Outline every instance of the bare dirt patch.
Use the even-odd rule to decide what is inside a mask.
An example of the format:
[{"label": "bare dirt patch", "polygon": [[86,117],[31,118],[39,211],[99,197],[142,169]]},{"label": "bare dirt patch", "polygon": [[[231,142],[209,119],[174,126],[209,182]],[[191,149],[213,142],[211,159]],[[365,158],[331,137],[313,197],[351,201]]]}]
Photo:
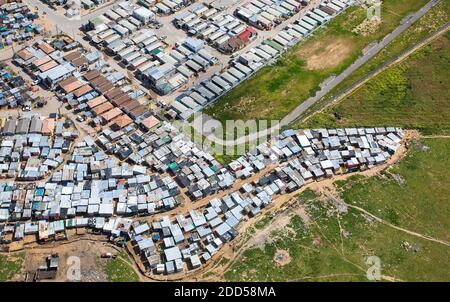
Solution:
[{"label": "bare dirt patch", "polygon": [[326,69],[333,68],[337,66],[350,55],[354,47],[353,41],[351,39],[341,38],[335,39],[328,39],[315,42],[307,46],[302,48],[298,51],[298,55],[304,60],[306,61],[306,68],[310,70],[321,70]]},{"label": "bare dirt patch", "polygon": [[291,258],[289,253],[286,250],[278,249],[275,254],[273,260],[276,264],[277,266],[281,267],[286,265],[290,263],[291,262]]}]

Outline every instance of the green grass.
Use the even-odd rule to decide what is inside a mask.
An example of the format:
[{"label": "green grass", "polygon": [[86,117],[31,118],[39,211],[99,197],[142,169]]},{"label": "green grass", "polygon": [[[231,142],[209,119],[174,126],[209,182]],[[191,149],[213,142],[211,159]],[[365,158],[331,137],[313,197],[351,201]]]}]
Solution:
[{"label": "green grass", "polygon": [[[250,79],[241,84],[204,111],[223,123],[227,120],[249,120],[254,119],[279,120],[317,91],[321,82],[334,74],[338,74],[347,67],[360,55],[362,50],[372,42],[381,39],[395,28],[405,16],[417,10],[427,2],[427,0],[412,1],[404,0],[385,0],[382,6],[382,14],[383,22],[375,33],[365,36],[359,35],[352,32],[355,27],[365,20],[366,16],[365,10],[359,7],[353,7],[331,21],[326,27],[319,30],[310,38],[298,44],[280,58],[275,64],[263,68]],[[335,66],[319,69],[310,69],[306,68],[305,56],[300,54],[303,50],[308,49],[308,54],[318,54],[325,47],[340,39],[349,49],[344,58]]]},{"label": "green grass", "polygon": [[265,214],[263,218],[258,221],[255,225],[255,228],[258,229],[262,229],[269,224],[272,220],[274,218],[272,214]]},{"label": "green grass", "polygon": [[[350,75],[306,111],[311,113],[319,108],[326,102],[356,83],[370,73],[379,68],[383,64],[392,60],[415,44],[433,33],[446,24],[450,18],[450,0],[442,0],[421,18],[386,46],[370,60]],[[305,127],[306,123],[301,123],[295,127]],[[317,116],[317,119],[324,118]]]},{"label": "green grass", "polygon": [[450,133],[450,92],[449,88],[450,68],[450,40],[448,35],[443,35],[415,53],[400,63],[388,68],[360,87],[337,104],[329,107],[296,126],[302,128],[391,125],[407,128],[413,128],[421,130],[424,134],[443,134]]},{"label": "green grass", "polygon": [[[350,181],[342,186],[344,200],[350,204],[354,204],[394,224],[450,242],[450,222],[449,218],[450,208],[450,182],[447,176],[450,163],[450,139],[433,139],[424,139],[419,143],[413,141],[410,145],[410,153],[402,160],[401,164],[383,173],[382,177],[370,178],[364,178]],[[423,151],[423,146],[430,147],[430,152]],[[395,180],[396,175],[401,175],[401,180]]]},{"label": "green grass", "polygon": [[122,252],[117,255],[117,258],[113,259],[108,259],[106,264],[104,268],[108,280],[114,282],[138,282],[139,278],[135,271],[132,269],[131,265],[130,260],[127,254]]},{"label": "green grass", "polygon": [[[450,281],[450,247],[419,238],[380,223],[371,223],[355,209],[349,208],[348,212],[339,216],[330,214],[333,207],[328,199],[318,198],[311,190],[307,190],[298,197],[315,221],[306,229],[298,216],[294,216],[287,227],[272,233],[273,241],[262,248],[247,249],[225,274],[226,280],[237,281],[279,281],[294,280],[317,281],[366,281],[367,257],[377,256],[381,259],[381,274],[404,281]],[[355,177],[335,184],[340,195],[347,203],[359,206],[377,216],[403,228],[440,239],[448,242],[450,225],[449,213],[450,179],[446,176],[449,163],[450,139],[432,138],[411,143],[410,153],[387,173],[374,177]],[[291,263],[281,267],[275,265],[273,259],[277,249],[284,249],[290,253]],[[401,246],[404,241],[419,246],[419,251],[406,250]],[[392,175],[400,175],[404,182],[399,184]],[[341,236],[340,228],[350,233],[348,237]]]},{"label": "green grass", "polygon": [[19,273],[22,267],[25,255],[25,253],[19,253],[12,255],[8,256],[4,255],[0,255],[0,282],[10,281],[13,276],[18,273]]}]

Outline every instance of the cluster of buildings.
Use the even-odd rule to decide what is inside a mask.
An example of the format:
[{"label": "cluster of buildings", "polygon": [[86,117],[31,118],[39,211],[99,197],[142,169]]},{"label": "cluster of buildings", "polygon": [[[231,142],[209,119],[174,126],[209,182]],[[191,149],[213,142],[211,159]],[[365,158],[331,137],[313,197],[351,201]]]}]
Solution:
[{"label": "cluster of buildings", "polygon": [[18,2],[8,2],[0,5],[0,33],[1,37],[0,48],[2,48],[6,45],[10,45],[16,42],[20,42],[30,40],[35,34],[39,34],[43,32],[43,27],[33,22],[39,17],[37,13],[31,12],[26,4]]},{"label": "cluster of buildings", "polygon": [[[171,105],[171,109],[178,118],[183,119],[187,119],[196,112],[209,105],[240,83],[251,76],[262,67],[272,62],[288,49],[294,45],[349,6],[352,0],[333,0],[334,2],[338,1],[341,6],[337,6],[331,2],[324,2],[317,8],[310,10],[302,17],[288,25],[276,35],[270,39],[265,40],[259,45],[231,60],[228,69],[205,80],[198,84],[193,86],[186,92],[181,93]],[[259,1],[257,0],[250,3]]]},{"label": "cluster of buildings", "polygon": [[40,98],[33,90],[25,81],[21,76],[16,75],[12,72],[9,69],[6,65],[2,65],[0,73],[0,108],[16,108],[21,107],[25,111],[30,110],[32,105],[39,102]]},{"label": "cluster of buildings", "polygon": [[176,27],[184,29],[190,36],[194,36],[205,41],[222,52],[227,54],[231,54],[241,49],[251,41],[256,38],[257,34],[253,27],[248,26],[234,16],[223,12],[214,7],[211,7],[203,3],[196,3],[190,7],[187,11],[174,17],[173,23]]},{"label": "cluster of buildings", "polygon": [[82,0],[78,1],[58,0],[40,0],[45,4],[46,4],[53,9],[57,10],[59,8],[63,7],[65,10],[65,16],[69,18],[78,17],[81,15],[82,9],[89,10],[99,6],[106,2],[105,0]]},{"label": "cluster of buildings", "polygon": [[155,14],[150,10],[142,6],[135,5],[128,2],[121,2],[116,7],[89,21],[84,27],[87,31],[86,35],[93,44],[118,60],[123,67],[134,71],[137,78],[142,81],[144,85],[152,89],[160,95],[166,95],[185,85],[190,79],[205,71],[217,62],[216,58],[204,48],[204,44],[201,40],[188,39],[169,50],[167,44],[155,32],[151,27],[155,19]]},{"label": "cluster of buildings", "polygon": [[225,168],[210,154],[200,149],[183,134],[169,123],[165,122],[161,123],[153,116],[139,124],[134,124],[118,131],[107,129],[102,130],[97,137],[97,142],[103,149],[119,158],[132,164],[147,166],[152,172],[173,177],[177,184],[191,200],[197,200],[231,187],[235,179],[231,173]]},{"label": "cluster of buildings", "polygon": [[[36,182],[23,185],[12,182],[0,185],[0,221],[32,221],[24,223],[18,223],[14,236],[14,240],[21,240],[26,235],[36,235],[38,240],[42,241],[67,237],[57,235],[72,227],[88,227],[92,225],[97,229],[106,231],[105,221],[112,216],[147,215],[160,211],[174,208],[181,200],[180,191],[175,182],[169,175],[164,176],[157,174],[148,175],[146,167],[139,165],[130,165],[126,163],[122,163],[106,154],[95,144],[94,139],[88,135],[74,144],[73,150],[65,161],[58,160],[59,169],[55,171],[47,181]],[[117,219],[109,219],[110,225]],[[58,149],[52,148],[52,152]]]},{"label": "cluster of buildings", "polygon": [[239,18],[249,24],[263,30],[270,30],[277,25],[296,14],[301,9],[302,5],[306,5],[310,2],[307,0],[300,1],[292,0],[279,1],[269,0],[253,0],[246,3],[241,7],[237,8],[233,14]]},{"label": "cluster of buildings", "polygon": [[[386,162],[400,146],[404,135],[402,129],[390,127],[299,130],[287,130],[224,167],[219,167],[212,156],[201,150],[188,141],[168,123],[162,123],[151,130],[136,133],[143,137],[141,142],[129,135],[133,151],[147,144],[148,155],[135,163],[119,160],[111,155],[93,138],[86,136],[75,142],[70,156],[47,180],[25,184],[10,182],[0,183],[0,240],[5,243],[31,236],[41,241],[66,239],[69,229],[90,229],[94,232],[109,235],[111,240],[120,239],[130,245],[141,263],[149,272],[157,274],[171,274],[198,269],[210,260],[222,246],[237,236],[240,223],[256,215],[280,195],[296,191],[310,182],[340,174],[365,170]],[[231,188],[235,179],[243,180],[242,184],[229,193],[215,197],[186,213],[173,216],[163,216],[142,222],[127,216],[147,215],[172,209],[183,201],[183,194],[196,198],[191,187],[197,185],[199,190],[207,181],[212,189],[216,180],[227,188]],[[244,181],[253,175],[259,175],[251,181]],[[108,135],[101,131],[97,139]],[[187,184],[188,190],[183,189],[183,181]],[[229,175],[229,182],[227,186],[225,175]]]},{"label": "cluster of buildings", "polygon": [[138,0],[138,3],[143,6],[147,8],[160,15],[169,15],[174,13],[178,11],[184,7],[188,6],[194,2],[196,1],[194,0],[163,0],[159,1],[155,0]]},{"label": "cluster of buildings", "polygon": [[11,178],[20,181],[33,181],[43,179],[49,175],[51,171],[58,167],[63,161],[64,154],[68,153],[73,142],[79,135],[78,131],[67,125],[64,121],[53,118],[43,118],[37,114],[26,113],[19,117],[12,116],[6,119],[1,119],[2,129],[2,135],[0,143],[0,178]]}]

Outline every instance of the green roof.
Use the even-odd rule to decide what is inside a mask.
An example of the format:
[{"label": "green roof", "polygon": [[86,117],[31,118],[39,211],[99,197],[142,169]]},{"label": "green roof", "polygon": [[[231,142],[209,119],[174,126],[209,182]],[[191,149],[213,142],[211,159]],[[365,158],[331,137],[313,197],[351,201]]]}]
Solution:
[{"label": "green roof", "polygon": [[283,50],[283,46],[272,40],[268,40],[264,41],[264,44],[266,44],[270,46],[279,51],[282,51]]}]

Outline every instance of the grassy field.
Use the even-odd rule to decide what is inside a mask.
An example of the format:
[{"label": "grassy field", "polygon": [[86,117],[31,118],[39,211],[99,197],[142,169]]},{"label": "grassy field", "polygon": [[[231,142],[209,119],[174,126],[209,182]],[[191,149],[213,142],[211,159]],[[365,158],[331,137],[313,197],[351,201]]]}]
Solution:
[{"label": "grassy field", "polygon": [[[329,197],[307,190],[300,195],[299,199],[313,218],[313,222],[306,228],[298,216],[293,217],[288,226],[272,232],[270,241],[263,246],[249,249],[236,261],[225,275],[227,280],[274,281],[299,280],[312,281],[367,281],[366,272],[370,265],[366,264],[367,256],[378,256],[381,261],[381,274],[389,280],[424,281],[448,281],[450,277],[450,247],[411,235],[385,224],[374,222],[364,216],[356,209],[348,208],[348,212],[337,215],[334,206]],[[431,138],[411,143],[410,152],[401,162],[378,177],[359,177],[336,183],[337,196],[349,204],[354,204],[399,227],[437,238],[448,242],[450,225],[449,212],[450,181],[446,174],[449,165],[450,139],[442,138]],[[274,260],[274,256],[281,250],[287,251],[290,257],[290,263],[280,266]],[[404,248],[405,242],[416,249]]]},{"label": "grassy field", "polygon": [[113,259],[109,259],[106,264],[104,269],[108,280],[114,282],[135,282],[139,281],[139,278],[135,271],[132,269],[130,260],[127,254],[122,252],[117,255],[117,258]]},{"label": "grassy field", "polygon": [[25,255],[24,253],[19,253],[10,256],[2,255],[0,255],[0,282],[10,281],[12,277],[21,270],[23,263]]},{"label": "grassy field", "polygon": [[382,23],[373,27],[374,31],[369,34],[355,33],[354,29],[366,19],[366,11],[359,7],[353,7],[331,21],[326,27],[319,30],[311,37],[293,48],[280,58],[274,65],[263,68],[254,76],[240,85],[203,112],[223,122],[228,119],[280,119],[318,90],[320,83],[333,74],[337,74],[347,67],[361,54],[362,50],[372,42],[381,39],[395,28],[404,17],[417,10],[427,2],[427,0],[412,1],[404,0],[385,0],[382,6]]},{"label": "grassy field", "polygon": [[441,134],[450,133],[450,91],[449,87],[450,69],[450,34],[447,33],[413,54],[402,62],[387,69],[373,78],[337,104],[332,106],[313,116],[297,126],[302,128],[321,127],[366,126],[385,125],[392,125],[417,129],[426,134]]},{"label": "grassy field", "polygon": [[[446,1],[441,1],[415,23],[401,34],[366,63],[350,75],[306,111],[311,113],[319,108],[324,103],[353,85],[363,78],[369,73],[377,69],[383,64],[392,60],[415,44],[433,33],[446,24],[450,18],[450,0],[444,0]],[[297,126],[303,127],[306,123],[301,124]]]}]

